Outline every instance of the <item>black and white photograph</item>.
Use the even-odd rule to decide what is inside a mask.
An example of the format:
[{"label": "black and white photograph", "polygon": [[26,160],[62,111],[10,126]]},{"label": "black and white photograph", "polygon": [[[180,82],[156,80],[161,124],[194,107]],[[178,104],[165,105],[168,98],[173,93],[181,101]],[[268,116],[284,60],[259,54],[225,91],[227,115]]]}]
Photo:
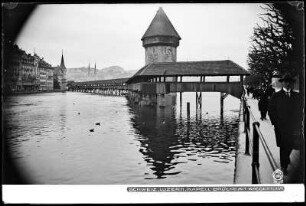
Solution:
[{"label": "black and white photograph", "polygon": [[[304,1],[236,3],[53,3],[27,3],[20,1],[2,2],[2,161],[3,203],[195,203],[228,202],[304,202],[305,164],[304,112],[305,98]],[[85,200],[85,192],[91,196]],[[64,191],[71,193],[63,197]]]}]

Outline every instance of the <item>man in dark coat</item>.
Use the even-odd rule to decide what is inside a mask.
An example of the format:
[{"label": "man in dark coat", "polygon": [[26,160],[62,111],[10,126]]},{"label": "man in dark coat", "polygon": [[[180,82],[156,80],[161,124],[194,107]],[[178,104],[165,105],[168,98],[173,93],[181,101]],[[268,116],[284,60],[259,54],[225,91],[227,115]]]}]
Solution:
[{"label": "man in dark coat", "polygon": [[300,134],[302,122],[302,109],[301,98],[299,93],[292,90],[294,81],[294,78],[288,74],[285,74],[279,81],[282,83],[283,89],[273,94],[269,105],[268,112],[271,122],[274,126],[277,146],[280,147],[280,158],[281,168],[285,176],[288,174],[287,167],[290,162],[290,154],[293,149],[299,149],[301,136]]},{"label": "man in dark coat", "polygon": [[268,96],[267,94],[263,92],[258,102],[258,106],[261,116],[261,120],[266,120],[266,115],[268,110],[269,100]]}]

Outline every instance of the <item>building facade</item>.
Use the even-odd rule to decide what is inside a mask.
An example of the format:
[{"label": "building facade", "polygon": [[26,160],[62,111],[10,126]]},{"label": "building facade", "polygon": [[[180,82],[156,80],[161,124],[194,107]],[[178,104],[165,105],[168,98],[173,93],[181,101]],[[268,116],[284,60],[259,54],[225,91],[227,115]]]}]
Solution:
[{"label": "building facade", "polygon": [[53,85],[54,71],[51,65],[46,62],[42,60],[40,61],[39,62],[38,66],[39,74],[40,86],[39,90],[42,91],[49,91],[54,89]]},{"label": "building facade", "polygon": [[38,63],[41,59],[37,56],[33,56],[20,49],[17,45],[9,43],[4,45],[4,53],[3,76],[4,88],[4,92],[32,91],[38,91],[39,89]]},{"label": "building facade", "polygon": [[55,68],[45,61],[44,58],[39,57],[35,52],[34,55],[28,54],[26,52],[10,42],[4,42],[4,50],[3,77],[3,92],[7,93],[22,92],[31,92],[48,91],[52,91],[55,87],[54,82],[55,79],[59,80],[59,89],[64,90],[66,89],[66,68],[64,64],[64,60],[62,55],[62,60],[61,65]]}]

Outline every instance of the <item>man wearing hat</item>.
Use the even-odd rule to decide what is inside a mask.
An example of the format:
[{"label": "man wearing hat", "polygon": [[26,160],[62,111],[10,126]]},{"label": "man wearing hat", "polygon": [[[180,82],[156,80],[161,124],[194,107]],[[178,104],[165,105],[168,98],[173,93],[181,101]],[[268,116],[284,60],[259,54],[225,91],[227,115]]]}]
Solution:
[{"label": "man wearing hat", "polygon": [[274,126],[277,146],[280,148],[280,159],[281,169],[285,175],[289,174],[288,173],[287,168],[290,163],[290,154],[293,149],[300,149],[300,131],[302,119],[302,107],[300,93],[293,91],[294,79],[290,74],[286,74],[279,80],[283,86],[281,90],[273,94],[268,109],[268,113],[270,117],[271,122]]}]

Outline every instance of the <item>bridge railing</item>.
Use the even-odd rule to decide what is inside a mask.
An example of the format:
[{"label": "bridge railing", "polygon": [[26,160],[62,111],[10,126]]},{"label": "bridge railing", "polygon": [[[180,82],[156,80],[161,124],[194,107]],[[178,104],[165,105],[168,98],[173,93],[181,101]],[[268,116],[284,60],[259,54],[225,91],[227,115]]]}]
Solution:
[{"label": "bridge railing", "polygon": [[[252,154],[251,152],[252,160],[252,184],[261,184],[260,172],[259,167],[260,167],[259,160],[260,152],[259,147],[259,143],[261,143],[263,150],[262,149],[263,155],[265,155],[266,156],[273,171],[277,170],[277,164],[265,140],[265,139],[260,130],[260,124],[255,118],[250,109],[250,106],[248,105],[245,97],[243,97],[243,117],[245,125],[244,130],[245,128],[246,137],[245,154],[250,155],[250,144],[252,141]],[[251,120],[252,122],[252,128],[251,125]]]}]

